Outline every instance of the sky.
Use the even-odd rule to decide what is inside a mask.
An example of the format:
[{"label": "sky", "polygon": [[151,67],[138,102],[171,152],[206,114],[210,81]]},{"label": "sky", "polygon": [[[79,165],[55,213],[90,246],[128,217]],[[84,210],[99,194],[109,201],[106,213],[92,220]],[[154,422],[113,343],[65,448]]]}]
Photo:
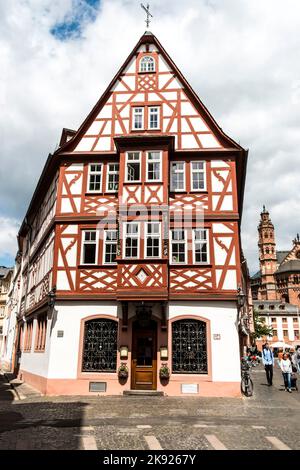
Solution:
[{"label": "sky", "polygon": [[[269,211],[274,224],[278,249],[289,249],[296,234],[300,229],[299,155],[300,141],[299,125],[300,121],[300,2],[295,0],[165,0],[151,0],[150,5],[154,17],[149,28],[156,36],[224,131],[245,148],[249,148],[249,156],[242,227],[242,244],[252,274],[258,268],[257,239],[257,227],[263,203]],[[16,236],[48,154],[57,148],[62,128],[77,129],[83,121],[146,29],[144,13],[140,6],[140,0],[0,0],[0,7],[0,162],[0,265],[12,265],[17,248]]]}]

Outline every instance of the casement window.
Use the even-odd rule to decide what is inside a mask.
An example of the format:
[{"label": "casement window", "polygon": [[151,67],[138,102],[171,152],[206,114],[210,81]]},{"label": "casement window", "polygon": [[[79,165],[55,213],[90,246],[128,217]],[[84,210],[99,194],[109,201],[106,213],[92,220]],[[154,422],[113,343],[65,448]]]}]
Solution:
[{"label": "casement window", "polygon": [[97,235],[96,230],[85,230],[82,234],[82,256],[81,263],[84,264],[96,264],[97,262]]},{"label": "casement window", "polygon": [[139,223],[134,222],[130,222],[125,224],[125,258],[138,258],[139,254]]},{"label": "casement window", "polygon": [[26,333],[24,343],[24,351],[29,352],[31,351],[32,341],[33,324],[33,320],[29,320],[26,324]]},{"label": "casement window", "polygon": [[173,264],[182,263],[186,263],[187,255],[186,234],[185,230],[177,229],[171,231],[171,263]]},{"label": "casement window", "polygon": [[88,191],[91,192],[101,192],[102,188],[102,164],[91,164],[89,165],[88,184]]},{"label": "casement window", "polygon": [[193,255],[194,263],[208,263],[209,261],[209,249],[208,234],[208,230],[206,229],[194,229],[193,232]]},{"label": "casement window", "polygon": [[117,163],[109,163],[107,167],[107,192],[116,192],[118,191],[119,183],[119,164]]},{"label": "casement window", "polygon": [[151,129],[159,129],[159,112],[160,108],[158,106],[152,107],[152,106],[148,108],[148,128]]},{"label": "casement window", "polygon": [[45,349],[46,340],[47,326],[47,316],[45,315],[41,315],[37,320],[36,340],[35,347],[35,351],[44,351]]},{"label": "casement window", "polygon": [[133,107],[133,129],[136,130],[143,129],[144,127],[144,108],[142,107]]},{"label": "casement window", "polygon": [[147,152],[147,181],[161,181],[161,173],[162,173],[161,169],[162,163],[161,152],[159,151],[149,151],[151,152]]},{"label": "casement window", "polygon": [[184,191],[185,189],[185,162],[172,162],[171,165],[171,191]]},{"label": "casement window", "polygon": [[116,262],[117,244],[117,231],[115,230],[104,230],[104,263],[107,264],[111,264]]},{"label": "casement window", "polygon": [[272,323],[276,323],[276,317],[271,317],[271,321]]},{"label": "casement window", "polygon": [[149,56],[145,56],[141,59],[140,64],[140,72],[154,72],[155,70],[155,62],[153,57]]},{"label": "casement window", "polygon": [[126,182],[136,182],[140,181],[141,175],[141,157],[140,152],[128,152],[126,155]]},{"label": "casement window", "polygon": [[295,323],[299,322],[298,321],[298,320],[295,316],[293,319],[294,324]]},{"label": "casement window", "polygon": [[202,191],[206,189],[205,167],[205,162],[203,161],[192,161],[191,164],[191,190],[194,191]]},{"label": "casement window", "polygon": [[158,222],[154,222],[152,223],[146,223],[146,236],[145,234],[146,240],[146,252],[145,256],[148,258],[159,258],[161,255],[161,244],[160,223]]}]

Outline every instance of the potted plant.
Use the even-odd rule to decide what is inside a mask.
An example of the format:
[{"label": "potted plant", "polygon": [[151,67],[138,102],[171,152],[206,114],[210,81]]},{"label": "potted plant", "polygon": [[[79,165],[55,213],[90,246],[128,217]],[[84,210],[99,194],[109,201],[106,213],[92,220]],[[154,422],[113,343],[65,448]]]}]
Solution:
[{"label": "potted plant", "polygon": [[161,379],[168,380],[170,377],[170,370],[167,364],[168,363],[163,363],[160,368],[159,374],[160,378]]},{"label": "potted plant", "polygon": [[129,371],[127,366],[126,363],[121,363],[121,364],[118,369],[118,375],[119,379],[127,379],[128,377]]}]

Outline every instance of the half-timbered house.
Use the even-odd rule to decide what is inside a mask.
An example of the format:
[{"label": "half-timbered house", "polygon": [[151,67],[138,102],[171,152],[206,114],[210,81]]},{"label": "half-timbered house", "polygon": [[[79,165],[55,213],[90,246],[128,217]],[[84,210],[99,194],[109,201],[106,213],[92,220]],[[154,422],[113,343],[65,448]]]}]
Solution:
[{"label": "half-timbered house", "polygon": [[240,256],[240,230],[247,152],[223,132],[154,35],[146,31],[93,109],[77,131],[64,129],[58,150],[49,156],[19,233],[19,242],[22,253],[22,300],[18,320],[17,367],[20,377],[47,394],[119,394],[135,390],[152,390],[170,395],[234,396],[240,394],[240,369],[237,291],[241,281]]}]

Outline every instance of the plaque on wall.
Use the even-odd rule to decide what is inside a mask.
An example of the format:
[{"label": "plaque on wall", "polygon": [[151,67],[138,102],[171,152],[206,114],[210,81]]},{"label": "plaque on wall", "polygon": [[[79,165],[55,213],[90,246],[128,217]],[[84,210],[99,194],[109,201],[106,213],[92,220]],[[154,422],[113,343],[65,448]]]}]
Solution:
[{"label": "plaque on wall", "polygon": [[198,384],[181,384],[181,393],[190,394],[198,394]]}]

